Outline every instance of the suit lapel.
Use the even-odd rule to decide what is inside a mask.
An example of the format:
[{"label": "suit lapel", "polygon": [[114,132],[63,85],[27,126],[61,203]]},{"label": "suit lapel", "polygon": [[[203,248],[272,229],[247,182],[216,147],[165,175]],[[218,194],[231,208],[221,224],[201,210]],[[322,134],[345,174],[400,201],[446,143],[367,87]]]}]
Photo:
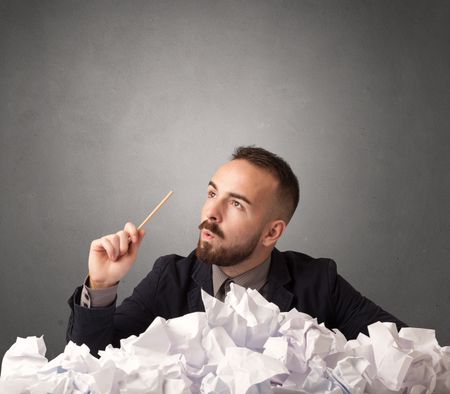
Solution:
[{"label": "suit lapel", "polygon": [[200,261],[194,257],[195,258],[194,267],[192,274],[192,279],[191,286],[188,292],[187,296],[188,306],[189,312],[205,311],[203,303],[201,296],[201,289],[202,289],[212,296],[213,291],[212,276],[212,267],[209,265]]},{"label": "suit lapel", "polygon": [[268,289],[267,298],[269,302],[273,302],[279,307],[281,311],[289,311],[292,307],[294,296],[284,285],[290,282],[292,279],[283,256],[277,249],[274,249],[271,258],[271,265],[268,277]]}]

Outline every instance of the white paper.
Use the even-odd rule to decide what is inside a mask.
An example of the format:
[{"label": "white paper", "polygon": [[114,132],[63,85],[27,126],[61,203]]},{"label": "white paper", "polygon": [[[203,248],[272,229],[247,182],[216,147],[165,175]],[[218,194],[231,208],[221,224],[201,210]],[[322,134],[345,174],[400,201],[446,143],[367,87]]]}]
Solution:
[{"label": "white paper", "polygon": [[45,357],[46,347],[42,336],[38,338],[33,336],[32,337],[22,338],[18,337],[16,341],[5,354],[2,362],[1,375],[2,379],[11,379],[17,377],[25,378],[28,376],[32,376],[41,368],[46,365],[48,360]]},{"label": "white paper", "polygon": [[278,375],[288,375],[289,371],[281,362],[273,358],[246,348],[233,347],[235,348],[227,348],[225,356],[222,360],[217,369],[217,375],[230,389],[231,393],[244,394],[253,386],[265,382]]},{"label": "white paper", "polygon": [[202,291],[206,313],[190,313],[175,319],[156,318],[146,331],[139,335],[120,340],[120,348],[107,347],[97,359],[90,355],[87,345],[78,346],[70,342],[59,356],[50,361],[45,358],[45,345],[42,337],[19,338],[4,355],[0,379],[0,393],[12,394],[17,393],[37,394],[52,393],[94,394],[187,393],[219,394],[294,393],[322,394],[373,393],[403,393],[416,394],[450,392],[450,347],[441,347],[436,340],[434,330],[407,328],[397,331],[393,323],[376,323],[369,326],[369,336],[360,333],[355,340],[347,341],[338,330],[329,330],[315,318],[294,309],[280,314],[278,307],[268,302],[257,292],[233,284],[223,303]]}]

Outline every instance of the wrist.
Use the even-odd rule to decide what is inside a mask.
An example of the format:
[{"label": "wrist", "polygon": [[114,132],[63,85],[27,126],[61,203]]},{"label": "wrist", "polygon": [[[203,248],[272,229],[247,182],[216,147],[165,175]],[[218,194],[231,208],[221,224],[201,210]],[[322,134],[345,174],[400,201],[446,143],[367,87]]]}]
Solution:
[{"label": "wrist", "polygon": [[99,281],[91,278],[90,274],[87,279],[86,284],[89,288],[94,289],[100,289],[109,288],[114,286],[118,284],[120,282],[113,282]]}]

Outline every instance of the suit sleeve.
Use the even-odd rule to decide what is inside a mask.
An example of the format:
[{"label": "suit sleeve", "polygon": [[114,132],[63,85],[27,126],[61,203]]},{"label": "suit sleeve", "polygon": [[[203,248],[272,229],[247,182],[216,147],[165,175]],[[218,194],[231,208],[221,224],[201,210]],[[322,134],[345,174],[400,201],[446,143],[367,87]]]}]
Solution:
[{"label": "suit sleeve", "polygon": [[133,335],[139,335],[148,327],[157,315],[155,309],[155,301],[159,280],[165,263],[161,258],[156,261],[152,270],[139,284],[133,291],[132,295],[124,300],[117,309],[115,303],[109,307],[91,308],[83,308],[80,303],[81,286],[76,289],[74,293],[68,301],[71,311],[66,336],[67,341],[71,340],[79,345],[86,344],[90,349],[92,354],[97,355],[99,350],[103,350],[109,343],[118,348],[121,339]]},{"label": "suit sleeve", "polygon": [[361,331],[368,335],[367,326],[378,321],[396,323],[397,329],[408,326],[406,324],[384,310],[379,306],[367,298],[363,296],[356,290],[343,278],[337,274],[335,261],[329,260],[328,271],[329,293],[331,298],[330,302],[333,307],[335,325],[345,336],[348,340],[356,338]]}]

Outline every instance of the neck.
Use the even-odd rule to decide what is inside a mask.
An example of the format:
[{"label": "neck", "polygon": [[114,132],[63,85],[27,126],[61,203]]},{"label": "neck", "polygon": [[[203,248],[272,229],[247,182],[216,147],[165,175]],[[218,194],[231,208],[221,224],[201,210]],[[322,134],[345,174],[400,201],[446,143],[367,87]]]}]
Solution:
[{"label": "neck", "polygon": [[253,254],[247,259],[235,265],[231,266],[220,266],[221,271],[227,275],[228,277],[233,278],[242,274],[252,269],[261,264],[266,260],[267,260],[271,253],[273,249],[274,248],[267,249],[260,251],[260,253]]}]

